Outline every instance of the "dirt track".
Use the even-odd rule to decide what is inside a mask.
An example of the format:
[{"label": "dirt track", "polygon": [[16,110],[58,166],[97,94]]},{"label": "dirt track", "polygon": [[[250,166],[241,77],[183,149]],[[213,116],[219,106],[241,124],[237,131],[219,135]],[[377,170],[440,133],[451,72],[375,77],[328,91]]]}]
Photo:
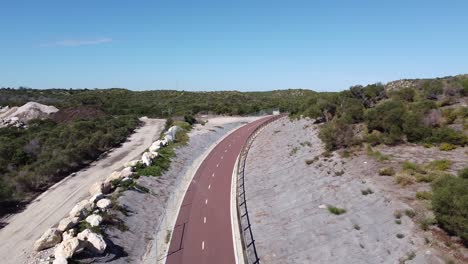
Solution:
[{"label": "dirt track", "polygon": [[158,138],[164,126],[165,121],[161,119],[142,119],[145,123],[141,128],[137,129],[133,135],[120,147],[109,152],[107,156],[93,163],[87,168],[77,173],[77,175],[72,177],[70,176],[53,186],[47,191],[34,200],[23,212],[12,216],[3,220],[8,223],[7,226],[0,230],[0,258],[3,263],[30,263],[29,254],[32,250],[34,241],[39,238],[46,229],[54,225],[68,213],[76,203],[85,198],[88,194],[88,189],[92,183],[107,176],[113,171],[122,167],[124,163],[137,158],[154,140]]}]

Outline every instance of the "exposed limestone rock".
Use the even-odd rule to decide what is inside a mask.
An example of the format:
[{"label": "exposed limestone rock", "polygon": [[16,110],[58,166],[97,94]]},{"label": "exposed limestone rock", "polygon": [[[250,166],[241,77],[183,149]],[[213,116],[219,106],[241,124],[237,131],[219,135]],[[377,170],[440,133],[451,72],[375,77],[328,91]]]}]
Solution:
[{"label": "exposed limestone rock", "polygon": [[92,214],[93,215],[89,215],[85,220],[87,222],[92,226],[95,227],[95,226],[99,226],[103,219],[100,215]]},{"label": "exposed limestone rock", "polygon": [[97,202],[97,207],[101,209],[106,209],[110,207],[111,205],[111,200],[106,198],[102,199]]},{"label": "exposed limestone rock", "polygon": [[79,218],[77,217],[67,217],[63,219],[59,222],[57,229],[62,232],[63,232],[71,228],[72,228],[78,224],[79,220]]},{"label": "exposed limestone rock", "polygon": [[65,241],[72,238],[76,236],[77,232],[75,228],[73,228],[68,230],[64,232],[63,232],[62,237],[63,239],[61,240]]},{"label": "exposed limestone rock", "polygon": [[140,161],[138,160],[133,160],[129,162],[127,162],[124,166],[124,167],[129,168],[129,167],[133,167],[137,166]]},{"label": "exposed limestone rock", "polygon": [[89,199],[90,204],[91,203],[95,203],[101,199],[105,197],[104,196],[102,193],[98,193],[94,195]]},{"label": "exposed limestone rock", "polygon": [[100,181],[95,183],[90,187],[89,191],[90,195],[94,195],[100,193],[104,194],[108,194],[111,190],[111,186],[110,182],[103,181],[105,182]]},{"label": "exposed limestone rock", "polygon": [[59,257],[54,259],[53,264],[67,264],[68,262],[66,258],[62,257]]},{"label": "exposed limestone rock", "polygon": [[94,208],[94,204],[92,202],[91,204],[89,200],[83,200],[74,206],[69,215],[71,217],[77,217],[80,219],[81,219],[87,215],[91,212],[92,212]]},{"label": "exposed limestone rock", "polygon": [[141,157],[141,161],[143,161],[143,163],[147,166],[151,166],[152,163],[153,165],[153,159],[151,158],[151,154],[149,152],[145,152]]},{"label": "exposed limestone rock", "polygon": [[78,234],[77,238],[83,241],[86,241],[85,247],[97,253],[102,254],[105,250],[107,246],[102,236],[98,234],[94,233],[91,230],[87,229]]},{"label": "exposed limestone rock", "polygon": [[171,127],[164,133],[166,136],[170,136],[174,141],[176,137],[176,133],[181,130],[182,130],[182,128],[177,126],[173,126]]},{"label": "exposed limestone rock", "polygon": [[67,259],[72,257],[77,251],[84,248],[84,242],[79,240],[79,239],[74,237],[70,239],[62,241],[59,245],[55,248],[54,255],[56,259],[63,258]]},{"label": "exposed limestone rock", "polygon": [[58,229],[54,228],[50,228],[35,242],[34,246],[34,250],[39,251],[49,248],[54,246],[62,241],[62,237],[61,233]]}]

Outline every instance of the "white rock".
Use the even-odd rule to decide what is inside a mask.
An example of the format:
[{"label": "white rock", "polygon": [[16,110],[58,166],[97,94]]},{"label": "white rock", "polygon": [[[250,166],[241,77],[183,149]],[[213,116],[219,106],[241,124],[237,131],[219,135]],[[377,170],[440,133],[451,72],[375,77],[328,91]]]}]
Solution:
[{"label": "white rock", "polygon": [[92,226],[95,227],[95,226],[99,226],[103,219],[100,215],[92,214],[93,215],[89,215],[85,220],[87,222]]},{"label": "white rock", "polygon": [[129,168],[137,166],[140,161],[138,160],[133,160],[129,162],[127,162],[124,166],[124,167]]},{"label": "white rock", "polygon": [[56,259],[63,258],[67,259],[73,257],[74,253],[83,248],[84,248],[84,243],[77,238],[76,239],[75,237],[70,239],[62,241],[59,245],[55,248],[54,255]]},{"label": "white rock", "polygon": [[88,214],[94,209],[94,204],[89,202],[89,200],[83,200],[74,206],[72,210],[70,211],[69,216],[73,218],[73,217],[77,217],[80,219],[81,219]]},{"label": "white rock", "polygon": [[78,224],[79,220],[79,218],[77,217],[67,217],[63,219],[59,222],[57,229],[62,232],[63,232],[71,228],[72,228]]},{"label": "white rock", "polygon": [[90,204],[91,203],[95,203],[101,199],[105,197],[104,196],[102,193],[98,193],[94,195],[89,199]]},{"label": "white rock", "polygon": [[171,136],[172,139],[174,140],[176,137],[176,133],[181,130],[182,130],[182,128],[177,126],[173,126],[171,127],[163,134]]},{"label": "white rock", "polygon": [[49,248],[54,246],[62,241],[62,237],[61,233],[58,229],[54,228],[50,228],[35,242],[34,246],[34,250],[39,251]]},{"label": "white rock", "polygon": [[97,181],[99,182],[95,182],[89,189],[89,191],[90,195],[94,195],[100,193],[104,194],[108,194],[111,190],[111,186],[110,182],[102,181]]},{"label": "white rock", "polygon": [[111,205],[111,200],[106,198],[99,200],[96,205],[97,205],[98,208],[105,209],[109,208]]},{"label": "white rock", "polygon": [[121,173],[122,172],[115,171],[113,172],[107,177],[105,181],[107,182],[111,182],[115,180],[120,180],[122,178]]},{"label": "white rock", "polygon": [[70,239],[76,236],[77,233],[75,228],[73,228],[68,230],[64,232],[63,232],[62,237],[63,239],[61,240],[65,241]]},{"label": "white rock", "polygon": [[124,168],[120,173],[120,175],[122,178],[127,177],[131,177],[133,175],[133,171],[132,168],[126,167],[128,168]]},{"label": "white rock", "polygon": [[102,236],[98,234],[94,233],[90,230],[86,229],[77,235],[78,239],[88,242],[86,244],[86,248],[98,253],[103,253],[105,250],[107,245],[106,244]]},{"label": "white rock", "polygon": [[129,178],[123,178],[121,182],[124,183],[128,181],[131,181],[133,179]]},{"label": "white rock", "polygon": [[150,153],[151,152],[145,152],[142,156],[142,162],[147,166],[151,166],[153,161],[152,156]]},{"label": "white rock", "polygon": [[320,204],[318,208],[323,209],[327,209],[327,205],[323,204],[321,206]]},{"label": "white rock", "polygon": [[150,146],[149,151],[153,152],[157,152],[163,145],[163,144],[161,140],[158,140],[156,141]]},{"label": "white rock", "polygon": [[170,135],[165,135],[164,137],[164,141],[168,142],[169,143],[174,141],[174,137]]},{"label": "white rock", "polygon": [[66,264],[68,263],[67,259],[63,257],[58,257],[60,258],[55,258],[53,262],[53,264]]}]

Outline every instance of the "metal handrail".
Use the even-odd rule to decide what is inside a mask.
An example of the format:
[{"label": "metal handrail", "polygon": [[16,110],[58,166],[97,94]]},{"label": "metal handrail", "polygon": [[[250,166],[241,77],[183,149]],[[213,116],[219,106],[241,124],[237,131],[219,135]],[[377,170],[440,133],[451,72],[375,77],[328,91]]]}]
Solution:
[{"label": "metal handrail", "polygon": [[[237,171],[237,208],[240,228],[242,235],[242,242],[245,256],[247,263],[258,264],[261,262],[258,256],[254,238],[253,237],[250,220],[248,212],[247,205],[245,190],[245,165],[247,156],[251,146],[255,138],[259,133],[259,131],[269,124],[277,120],[282,117],[286,116],[286,114],[282,114],[269,119],[256,128],[247,139],[245,144],[240,154],[238,166]],[[249,248],[252,248],[252,258],[248,252]],[[244,208],[244,212],[245,213],[241,214],[241,210],[242,206]],[[243,219],[245,218],[246,225],[243,227]],[[250,239],[248,240],[247,234]]]}]

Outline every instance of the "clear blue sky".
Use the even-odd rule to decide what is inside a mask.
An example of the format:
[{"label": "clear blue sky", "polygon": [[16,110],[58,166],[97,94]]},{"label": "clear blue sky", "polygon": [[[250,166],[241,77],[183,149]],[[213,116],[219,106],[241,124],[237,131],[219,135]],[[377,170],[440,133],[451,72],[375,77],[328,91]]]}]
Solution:
[{"label": "clear blue sky", "polygon": [[277,1],[273,0],[197,1],[81,0],[77,1],[57,0],[5,1],[0,2],[0,86],[27,86],[35,88],[98,88],[121,87],[133,89],[238,90],[244,91],[295,88],[304,88],[322,91],[343,90],[354,84],[364,84],[389,81],[402,78],[433,77],[468,73],[468,1],[396,0],[391,1],[361,0]]}]

